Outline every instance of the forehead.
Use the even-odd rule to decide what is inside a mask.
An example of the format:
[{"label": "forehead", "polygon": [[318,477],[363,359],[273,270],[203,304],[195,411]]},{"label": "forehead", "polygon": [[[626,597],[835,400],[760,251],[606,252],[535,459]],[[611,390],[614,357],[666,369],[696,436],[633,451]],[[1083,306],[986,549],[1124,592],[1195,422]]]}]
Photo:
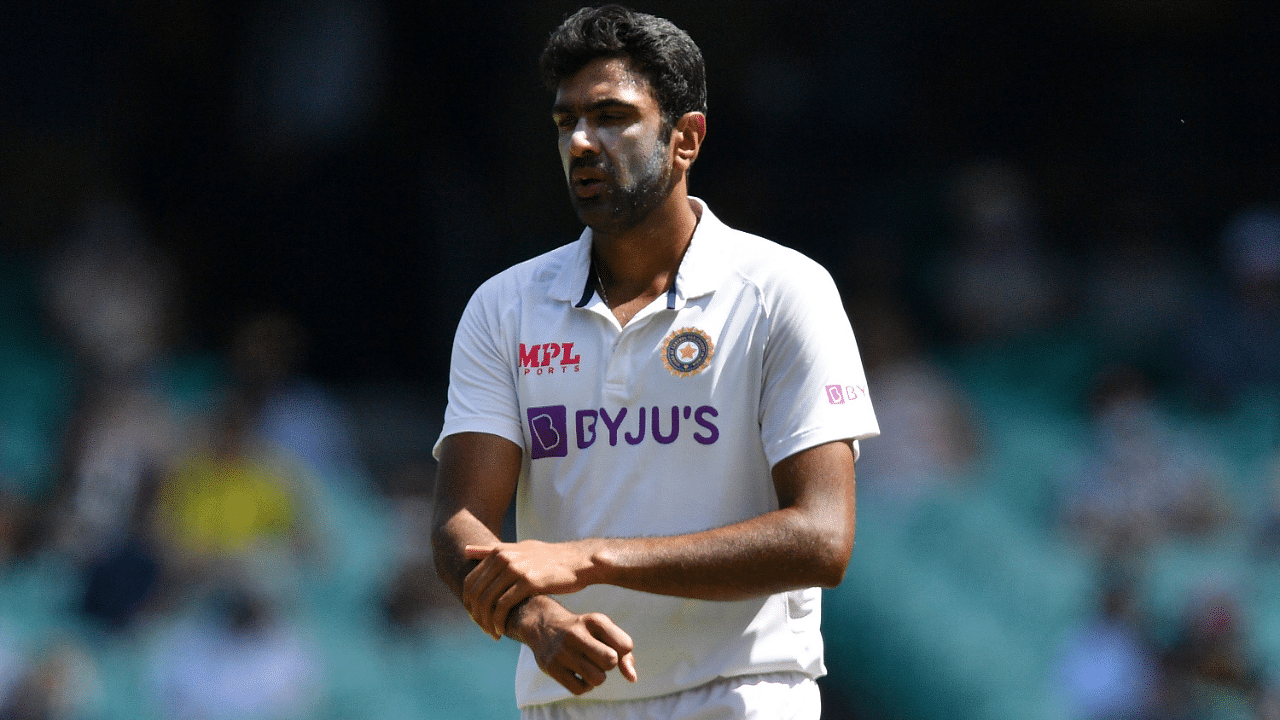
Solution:
[{"label": "forehead", "polygon": [[589,63],[573,76],[561,82],[556,92],[555,103],[556,108],[581,108],[612,100],[634,105],[643,109],[651,108],[656,111],[658,107],[647,78],[635,69],[631,59],[614,57],[610,58],[597,58]]}]

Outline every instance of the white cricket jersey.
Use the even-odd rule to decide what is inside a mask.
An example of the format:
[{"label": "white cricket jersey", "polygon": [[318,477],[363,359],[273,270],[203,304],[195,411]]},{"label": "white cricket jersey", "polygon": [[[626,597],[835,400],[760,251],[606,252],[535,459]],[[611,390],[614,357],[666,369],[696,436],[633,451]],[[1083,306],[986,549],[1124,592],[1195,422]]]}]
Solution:
[{"label": "white cricket jersey", "polygon": [[[861,439],[879,434],[853,333],[832,279],[821,266],[792,249],[725,226],[705,206],[673,287],[622,327],[592,289],[589,228],[574,242],[515,266],[483,283],[469,302],[455,338],[444,435],[472,431],[501,435],[525,448],[524,465],[517,493],[518,537],[554,542],[589,537],[663,536],[701,531],[754,517],[779,507],[770,467],[794,453],[833,440]],[[652,697],[700,685],[720,676],[797,670],[815,678],[824,674],[818,588],[734,602],[713,602],[655,595],[607,585],[556,598],[573,612],[603,611],[634,639],[639,683],[631,684],[616,673],[582,699],[607,700]],[[517,702],[522,708],[574,697],[539,669],[525,646],[517,667]]]}]

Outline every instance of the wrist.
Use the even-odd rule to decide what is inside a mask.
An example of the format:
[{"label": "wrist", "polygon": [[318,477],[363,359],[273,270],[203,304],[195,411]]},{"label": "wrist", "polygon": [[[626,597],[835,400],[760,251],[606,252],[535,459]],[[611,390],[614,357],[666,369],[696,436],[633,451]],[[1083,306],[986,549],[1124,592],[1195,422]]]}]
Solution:
[{"label": "wrist", "polygon": [[553,599],[544,595],[534,595],[525,599],[512,608],[508,616],[505,629],[505,634],[516,641],[528,644],[527,638],[544,624],[544,619],[547,613],[563,607]]},{"label": "wrist", "polygon": [[595,538],[587,538],[576,542],[580,547],[582,566],[578,573],[582,587],[603,584],[612,584],[614,564],[613,559],[613,549],[607,539]]},{"label": "wrist", "polygon": [[588,567],[583,574],[587,581],[586,585],[622,585],[622,575],[625,568],[624,555],[627,541],[596,538],[590,540],[585,553]]}]

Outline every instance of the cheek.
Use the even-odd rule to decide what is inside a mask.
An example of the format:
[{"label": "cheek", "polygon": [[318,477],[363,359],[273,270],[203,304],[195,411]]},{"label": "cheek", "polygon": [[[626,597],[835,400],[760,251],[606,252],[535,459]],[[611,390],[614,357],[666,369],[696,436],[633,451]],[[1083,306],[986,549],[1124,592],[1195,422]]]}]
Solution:
[{"label": "cheek", "polygon": [[647,172],[651,164],[655,150],[653,143],[644,138],[633,137],[623,135],[610,145],[611,154],[617,161],[618,174],[629,180],[640,174]]},{"label": "cheek", "polygon": [[562,138],[558,144],[558,151],[562,166],[562,170],[566,178],[568,178],[570,170],[571,155],[569,150],[570,144],[567,140]]}]

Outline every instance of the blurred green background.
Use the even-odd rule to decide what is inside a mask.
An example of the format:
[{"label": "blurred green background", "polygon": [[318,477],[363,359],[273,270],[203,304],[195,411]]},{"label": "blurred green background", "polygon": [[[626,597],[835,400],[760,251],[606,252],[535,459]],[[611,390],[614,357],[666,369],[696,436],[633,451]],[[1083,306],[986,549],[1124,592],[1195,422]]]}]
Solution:
[{"label": "blurred green background", "polygon": [[[514,643],[488,641],[434,579],[425,533],[453,328],[473,287],[508,265],[576,238],[579,228],[565,197],[536,55],[571,3],[446,3],[391,0],[10,0],[0,17],[0,718],[513,718]],[[725,222],[801,249],[832,270],[856,328],[884,436],[862,443],[858,543],[844,585],[825,595],[827,719],[1067,720],[1280,718],[1280,149],[1279,9],[1265,0],[1157,0],[1008,3],[954,0],[783,3],[747,0],[714,4],[636,2],[688,29],[707,57],[710,131],[691,184]]]}]

